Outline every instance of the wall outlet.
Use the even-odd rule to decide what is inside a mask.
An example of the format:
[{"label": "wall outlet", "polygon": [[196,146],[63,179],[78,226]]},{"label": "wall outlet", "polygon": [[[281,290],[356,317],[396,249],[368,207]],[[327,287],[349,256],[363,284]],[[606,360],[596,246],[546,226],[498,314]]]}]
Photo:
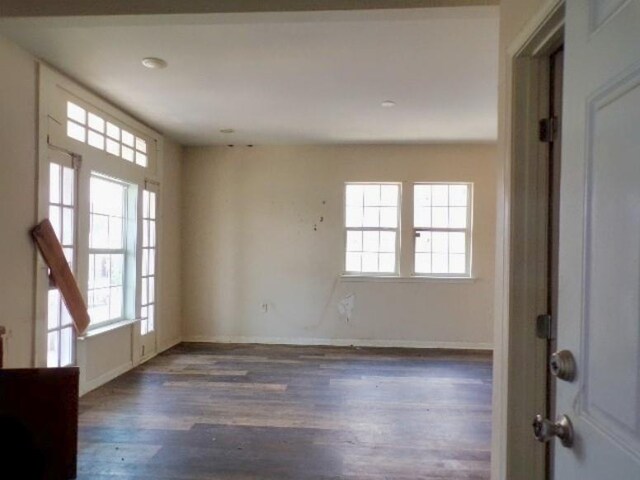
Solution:
[{"label": "wall outlet", "polygon": [[261,309],[263,313],[268,313],[269,309],[269,304],[267,303],[262,303],[261,305]]}]

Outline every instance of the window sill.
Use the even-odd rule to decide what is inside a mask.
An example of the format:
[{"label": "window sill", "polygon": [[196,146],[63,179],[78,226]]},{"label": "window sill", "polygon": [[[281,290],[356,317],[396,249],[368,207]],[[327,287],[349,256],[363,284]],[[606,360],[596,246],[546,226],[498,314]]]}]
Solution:
[{"label": "window sill", "polygon": [[440,283],[474,283],[477,281],[477,277],[447,277],[425,276],[375,276],[342,274],[339,279],[343,282],[367,282],[398,283],[429,283],[433,282]]},{"label": "window sill", "polygon": [[103,326],[98,326],[94,328],[90,329],[82,336],[78,336],[78,340],[83,340],[94,337],[119,329],[138,323],[142,319],[127,319],[109,323]]}]

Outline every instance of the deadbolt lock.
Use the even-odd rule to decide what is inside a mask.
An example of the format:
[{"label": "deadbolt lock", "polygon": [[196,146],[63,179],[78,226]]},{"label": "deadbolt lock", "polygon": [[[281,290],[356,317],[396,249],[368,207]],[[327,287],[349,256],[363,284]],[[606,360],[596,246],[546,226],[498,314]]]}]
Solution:
[{"label": "deadbolt lock", "polygon": [[551,355],[549,365],[551,373],[559,379],[570,382],[574,380],[576,375],[576,363],[573,354],[567,350],[561,350]]},{"label": "deadbolt lock", "polygon": [[573,445],[574,435],[573,426],[568,416],[564,415],[555,423],[542,417],[542,415],[536,415],[532,424],[536,440],[543,443],[549,442],[552,438],[557,437],[561,442],[563,446],[569,448]]}]

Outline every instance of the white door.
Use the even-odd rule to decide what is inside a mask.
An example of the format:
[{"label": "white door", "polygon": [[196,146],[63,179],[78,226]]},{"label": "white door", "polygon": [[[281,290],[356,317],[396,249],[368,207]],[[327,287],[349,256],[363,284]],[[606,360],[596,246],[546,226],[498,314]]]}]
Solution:
[{"label": "white door", "polygon": [[555,440],[555,478],[565,480],[640,480],[640,0],[568,0],[566,20],[563,149],[560,225],[558,348],[569,350],[575,356],[577,375],[573,382],[557,380],[556,412],[571,419],[575,433],[574,446],[568,449]]}]

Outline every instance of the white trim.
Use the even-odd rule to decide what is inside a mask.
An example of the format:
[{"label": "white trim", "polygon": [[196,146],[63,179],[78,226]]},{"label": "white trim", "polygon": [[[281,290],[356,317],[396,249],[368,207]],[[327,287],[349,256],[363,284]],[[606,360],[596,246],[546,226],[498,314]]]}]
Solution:
[{"label": "white trim", "polygon": [[351,283],[380,282],[383,283],[419,283],[423,282],[430,283],[474,283],[479,279],[476,277],[465,277],[416,275],[411,277],[393,276],[382,276],[352,275],[344,274],[340,276],[340,282]]},{"label": "white trim", "polygon": [[90,380],[81,383],[80,388],[80,397],[91,391],[103,385],[125,373],[133,368],[133,363],[134,362],[130,361],[125,363]]},{"label": "white trim", "polygon": [[[524,322],[529,319],[531,306],[536,302],[529,297],[539,295],[540,273],[532,270],[538,250],[530,250],[524,260],[511,252],[522,242],[521,237],[513,238],[515,221],[524,218],[528,226],[535,225],[544,209],[534,201],[538,188],[539,176],[530,175],[524,180],[531,185],[525,188],[518,182],[518,191],[528,193],[518,206],[514,204],[514,171],[536,155],[537,142],[531,142],[530,134],[536,130],[532,122],[538,122],[534,110],[539,108],[537,96],[541,79],[536,75],[541,69],[539,59],[552,44],[561,38],[564,21],[564,0],[547,0],[531,18],[507,48],[504,61],[501,101],[501,125],[499,141],[503,161],[500,182],[503,188],[499,195],[497,238],[503,240],[496,245],[496,295],[495,299],[492,452],[491,480],[508,480],[508,466],[517,467],[529,479],[544,478],[544,460],[529,462],[511,455],[508,447],[530,442],[531,432],[518,431],[510,422],[510,415],[528,415],[527,405],[535,399],[524,397],[528,392],[516,391],[509,379],[517,376],[534,382],[540,368],[539,359],[521,345]],[[518,359],[529,358],[528,362],[521,362],[516,366],[511,365],[509,350],[518,351]],[[536,237],[530,239],[534,244],[540,240]],[[513,275],[516,267],[520,273]],[[514,305],[514,295],[519,305]],[[529,425],[524,420],[520,425]]]},{"label": "white trim", "polygon": [[460,342],[444,342],[397,340],[353,339],[302,338],[282,337],[229,336],[192,335],[183,338],[183,342],[190,343],[202,342],[209,343],[266,344],[296,345],[317,346],[343,346],[376,347],[415,348],[424,349],[446,349],[469,350],[482,350],[493,351],[493,345],[486,343]]},{"label": "white trim", "polygon": [[104,325],[99,324],[92,328],[89,328],[85,334],[77,337],[77,340],[82,341],[88,338],[99,336],[106,333],[138,323],[141,319],[137,318],[135,319],[126,319],[115,321],[108,322]]}]

